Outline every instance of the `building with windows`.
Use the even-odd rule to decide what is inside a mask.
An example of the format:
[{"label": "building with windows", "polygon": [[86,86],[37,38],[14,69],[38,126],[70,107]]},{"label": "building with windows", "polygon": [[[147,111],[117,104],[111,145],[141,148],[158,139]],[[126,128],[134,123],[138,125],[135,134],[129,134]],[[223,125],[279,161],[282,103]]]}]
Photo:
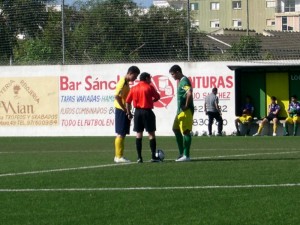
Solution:
[{"label": "building with windows", "polygon": [[285,30],[299,31],[300,27],[299,23],[300,17],[300,0],[190,0],[190,7],[192,19],[200,31],[213,32],[221,28],[236,29],[243,29],[254,30],[259,33],[261,33],[265,30],[278,30],[287,31]]},{"label": "building with windows", "polygon": [[279,0],[276,8],[275,19],[275,25],[277,30],[288,31],[300,31],[300,0]]},{"label": "building with windows", "polygon": [[188,8],[186,7],[187,3],[187,0],[153,0],[153,6],[158,7],[171,7],[175,9],[182,10]]},{"label": "building with windows", "polygon": [[269,30],[275,30],[276,28],[275,24],[276,0],[190,0],[190,6],[192,18],[199,24],[198,30],[208,32],[213,32],[221,28],[238,29],[245,29],[256,30],[257,32],[261,32],[266,29]]},{"label": "building with windows", "polygon": [[158,7],[170,7],[170,5],[168,1],[164,0],[154,0],[153,2],[153,6]]}]

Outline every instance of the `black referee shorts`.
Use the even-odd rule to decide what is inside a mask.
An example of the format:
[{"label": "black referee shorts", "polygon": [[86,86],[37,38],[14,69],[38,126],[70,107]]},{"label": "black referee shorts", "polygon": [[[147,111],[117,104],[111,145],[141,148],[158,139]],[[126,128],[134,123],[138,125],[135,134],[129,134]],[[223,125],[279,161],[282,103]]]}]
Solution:
[{"label": "black referee shorts", "polygon": [[138,132],[142,132],[145,130],[148,132],[152,132],[156,131],[156,117],[152,109],[142,109],[136,108],[134,114],[134,126],[133,131]]}]

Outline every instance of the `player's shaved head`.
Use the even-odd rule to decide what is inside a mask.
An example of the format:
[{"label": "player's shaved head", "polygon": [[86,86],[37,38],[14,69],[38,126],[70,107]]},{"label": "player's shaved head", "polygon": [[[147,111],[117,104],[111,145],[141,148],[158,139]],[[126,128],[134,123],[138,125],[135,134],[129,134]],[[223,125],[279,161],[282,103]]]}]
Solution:
[{"label": "player's shaved head", "polygon": [[178,65],[174,65],[170,68],[169,73],[174,73],[178,72],[182,73],[182,70],[180,66]]},{"label": "player's shaved head", "polygon": [[138,74],[136,75],[140,74],[140,71],[138,67],[136,66],[132,66],[128,68],[127,74]]}]

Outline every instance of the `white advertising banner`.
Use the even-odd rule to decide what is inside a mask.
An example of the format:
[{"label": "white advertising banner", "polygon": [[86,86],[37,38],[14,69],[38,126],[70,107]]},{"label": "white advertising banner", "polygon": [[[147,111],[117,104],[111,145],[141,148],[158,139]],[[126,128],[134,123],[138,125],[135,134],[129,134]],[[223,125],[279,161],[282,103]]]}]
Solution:
[{"label": "white advertising banner", "polygon": [[[104,65],[45,66],[0,67],[0,136],[115,136],[114,100],[114,90],[119,79],[126,74],[127,70],[132,64],[108,64]],[[217,87],[224,121],[224,132],[229,133],[234,132],[235,104],[235,89],[234,72],[227,68],[229,62],[198,62],[196,63],[175,63],[181,66],[184,75],[190,78],[193,86],[195,110],[193,131],[200,134],[207,131],[208,119],[204,112],[204,98],[210,93],[213,87]],[[176,112],[176,94],[177,84],[170,75],[168,71],[174,63],[142,63],[136,64],[142,72],[149,72],[152,76],[152,82],[161,95],[161,99],[155,103],[154,111],[157,119],[157,135],[166,136],[172,135],[172,125]],[[217,129],[215,124],[213,130]],[[130,85],[135,85],[138,81]],[[130,135],[134,135],[133,130]]]}]

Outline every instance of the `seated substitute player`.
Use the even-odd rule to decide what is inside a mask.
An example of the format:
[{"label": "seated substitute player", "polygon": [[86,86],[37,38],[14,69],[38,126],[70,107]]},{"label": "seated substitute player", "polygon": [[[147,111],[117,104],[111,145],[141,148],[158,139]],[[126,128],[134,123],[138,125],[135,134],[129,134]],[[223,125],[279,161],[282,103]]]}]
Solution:
[{"label": "seated substitute player", "polygon": [[293,136],[296,136],[297,131],[298,127],[298,123],[300,123],[300,104],[297,100],[297,96],[296,95],[292,95],[294,96],[291,96],[291,101],[289,105],[288,112],[289,116],[286,119],[284,125],[284,132],[285,130],[284,136],[289,136],[288,128],[288,124],[293,124]]},{"label": "seated substitute player", "polygon": [[250,96],[246,96],[246,102],[243,106],[242,111],[242,115],[239,117],[235,119],[235,125],[237,132],[238,137],[241,134],[239,129],[239,125],[242,124],[247,125],[247,135],[249,134],[250,130],[250,122],[252,121],[253,117],[254,107],[251,102],[251,98]]},{"label": "seated substitute player", "polygon": [[143,131],[146,130],[149,136],[149,143],[152,155],[151,162],[160,162],[160,159],[155,155],[156,151],[156,138],[155,134],[156,128],[156,118],[154,113],[152,110],[154,106],[154,102],[158,101],[160,99],[160,95],[151,83],[151,77],[149,73],[143,72],[140,76],[140,82],[135,86],[131,89],[126,99],[126,104],[127,114],[131,115],[131,105],[132,101],[135,109],[134,116],[134,127],[133,129],[136,133],[136,148],[138,156],[137,163],[143,163],[142,152],[142,145]]},{"label": "seated substitute player", "polygon": [[275,96],[272,96],[271,99],[271,103],[268,107],[268,116],[263,119],[259,126],[257,133],[256,133],[252,136],[257,136],[261,135],[261,133],[265,124],[268,122],[273,121],[273,136],[274,136],[278,135],[276,134],[278,121],[278,115],[280,110],[280,106],[276,103],[277,100]]}]

